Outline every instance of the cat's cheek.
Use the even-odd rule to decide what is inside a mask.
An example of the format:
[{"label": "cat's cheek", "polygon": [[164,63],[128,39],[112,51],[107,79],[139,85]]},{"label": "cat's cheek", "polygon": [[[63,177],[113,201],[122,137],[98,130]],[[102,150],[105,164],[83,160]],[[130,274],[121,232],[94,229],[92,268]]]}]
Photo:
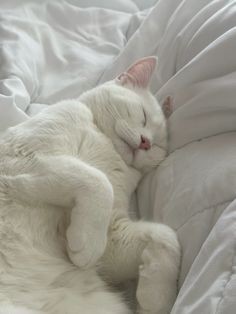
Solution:
[{"label": "cat's cheek", "polygon": [[114,144],[117,151],[120,155],[127,165],[132,165],[134,157],[132,152],[128,145],[123,142],[123,141],[119,139],[120,140],[116,139],[118,140],[114,141]]}]

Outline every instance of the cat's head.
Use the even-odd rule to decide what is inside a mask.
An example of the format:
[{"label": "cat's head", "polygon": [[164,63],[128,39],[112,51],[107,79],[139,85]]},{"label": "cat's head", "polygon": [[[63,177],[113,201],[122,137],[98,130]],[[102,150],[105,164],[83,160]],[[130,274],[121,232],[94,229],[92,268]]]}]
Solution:
[{"label": "cat's head", "polygon": [[149,90],[148,86],[153,72],[156,65],[156,57],[148,57],[138,61],[121,74],[114,80],[108,82],[82,95],[80,99],[88,105],[93,113],[95,122],[98,126],[112,141],[116,149],[126,163],[143,172],[147,172],[152,168],[158,165],[165,158],[167,147],[167,137],[166,120],[161,107]]}]

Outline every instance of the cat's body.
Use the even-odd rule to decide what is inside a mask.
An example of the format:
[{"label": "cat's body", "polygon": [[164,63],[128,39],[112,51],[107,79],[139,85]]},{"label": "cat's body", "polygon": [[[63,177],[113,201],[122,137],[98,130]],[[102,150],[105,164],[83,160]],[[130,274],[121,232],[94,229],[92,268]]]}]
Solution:
[{"label": "cat's body", "polygon": [[[86,93],[77,100],[62,101],[22,124],[9,130],[0,142],[0,313],[7,313],[12,305],[19,308],[15,313],[29,313],[23,307],[34,313],[59,314],[128,314],[130,311],[117,293],[112,293],[96,273],[100,272],[109,282],[118,283],[138,277],[139,265],[144,264],[144,269],[150,262],[143,252],[153,249],[153,258],[159,258],[155,281],[159,278],[160,284],[155,291],[160,299],[152,310],[152,300],[149,307],[147,300],[153,296],[153,287],[140,278],[139,287],[141,291],[146,284],[146,292],[149,296],[138,295],[142,313],[156,314],[169,310],[175,296],[177,272],[179,264],[179,247],[174,233],[166,226],[141,222],[131,222],[128,217],[128,211],[131,195],[137,186],[143,172],[159,163],[165,156],[166,139],[165,122],[160,109],[149,92],[138,89],[136,92],[113,82]],[[147,112],[149,128],[143,121],[143,107],[135,110],[137,115],[132,129],[124,132],[123,129],[132,117],[127,113],[126,102],[131,96],[134,104],[145,98],[153,110],[153,122]],[[146,133],[139,147],[140,134],[136,145],[136,129]],[[161,137],[156,141],[153,134],[158,123]],[[158,145],[152,149],[146,137]],[[121,109],[113,111],[117,106],[116,102],[121,103]],[[154,61],[146,59],[144,67]],[[109,102],[113,103],[110,107],[112,112],[107,113]],[[107,104],[102,106],[100,102]]]}]

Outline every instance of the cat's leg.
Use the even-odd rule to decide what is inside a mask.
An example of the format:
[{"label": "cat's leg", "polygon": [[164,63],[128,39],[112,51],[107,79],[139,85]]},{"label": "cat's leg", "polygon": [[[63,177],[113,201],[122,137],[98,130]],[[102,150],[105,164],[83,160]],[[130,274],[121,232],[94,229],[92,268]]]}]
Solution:
[{"label": "cat's leg", "polygon": [[125,218],[115,221],[110,228],[108,244],[104,255],[101,260],[100,272],[108,276],[108,280],[115,282],[125,281],[125,280],[139,277],[137,291],[137,298],[139,305],[139,313],[146,314],[164,314],[168,313],[173,305],[177,291],[177,280],[179,271],[180,259],[180,247],[175,232],[166,225],[139,221],[140,222],[133,222]]},{"label": "cat's leg", "polygon": [[54,156],[52,157],[45,157],[38,160],[29,174],[24,174],[13,177],[5,177],[5,184],[10,194],[10,198],[33,205],[40,204],[47,204],[54,205],[71,209],[71,217],[69,226],[66,233],[68,245],[68,253],[71,259],[77,266],[84,267],[89,267],[95,263],[101,256],[104,252],[107,240],[107,234],[113,203],[113,189],[107,177],[100,171],[86,164],[80,160],[72,157]]},{"label": "cat's leg", "polygon": [[180,264],[180,248],[176,238],[176,236],[170,228],[164,225],[157,225],[159,231],[152,234],[151,239],[143,251],[141,257],[141,264],[139,268],[139,276],[136,294],[138,305],[138,314],[169,314],[174,304],[177,294],[177,286]]},{"label": "cat's leg", "polygon": [[44,312],[28,309],[24,307],[19,306],[15,306],[3,304],[0,304],[0,314],[45,314]]}]

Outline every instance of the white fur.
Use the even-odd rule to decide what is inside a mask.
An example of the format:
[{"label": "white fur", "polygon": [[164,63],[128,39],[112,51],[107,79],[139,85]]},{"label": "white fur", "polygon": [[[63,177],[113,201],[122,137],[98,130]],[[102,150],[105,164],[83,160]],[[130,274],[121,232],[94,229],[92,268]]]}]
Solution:
[{"label": "white fur", "polygon": [[[145,86],[133,86],[128,80],[126,86],[118,80],[109,82],[86,93],[76,100],[67,100],[52,106],[37,116],[7,131],[0,144],[0,314],[4,306],[10,314],[36,314],[40,313],[55,314],[128,314],[130,311],[120,295],[109,290],[96,271],[106,280],[115,284],[138,277],[140,264],[141,265],[137,296],[139,303],[139,312],[155,314],[168,312],[174,301],[180,254],[175,233],[167,226],[152,223],[131,221],[128,217],[128,209],[131,195],[135,189],[143,173],[155,167],[164,159],[166,152],[166,123],[160,107],[146,87],[145,76],[140,80]],[[141,135],[148,137],[152,145],[148,151],[138,149]],[[151,281],[145,282],[145,273],[152,271]],[[136,68],[132,67],[132,76],[136,75]]]}]

